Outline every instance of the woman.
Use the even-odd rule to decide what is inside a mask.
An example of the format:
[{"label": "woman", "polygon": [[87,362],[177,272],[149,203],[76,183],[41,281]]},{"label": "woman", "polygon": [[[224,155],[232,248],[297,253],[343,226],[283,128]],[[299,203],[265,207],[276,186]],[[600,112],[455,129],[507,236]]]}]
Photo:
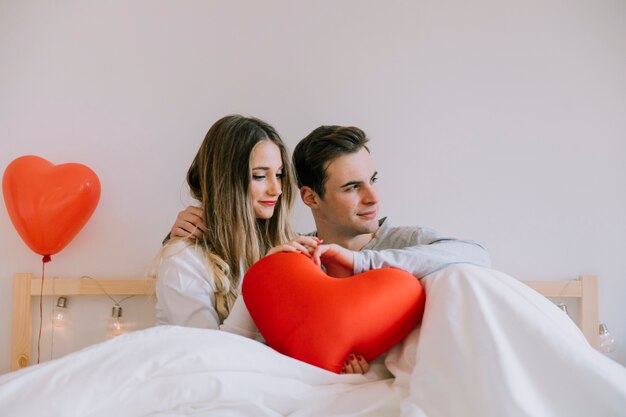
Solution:
[{"label": "woman", "polygon": [[[193,212],[201,221],[202,233],[197,233],[195,239],[171,239],[163,247],[156,273],[157,323],[226,330],[248,337],[260,339],[258,332],[242,300],[236,303],[245,271],[264,255],[282,251],[300,252],[310,256],[320,242],[317,238],[304,236],[294,237],[288,223],[288,216],[294,200],[294,181],[286,147],[274,128],[259,119],[234,115],[219,119],[209,130],[187,174],[187,181],[191,194],[201,205]],[[346,372],[363,372],[368,366],[356,359],[347,361]]]},{"label": "woman", "polygon": [[[297,243],[281,245],[294,237],[287,220],[294,199],[293,176],[286,148],[275,129],[259,119],[233,115],[218,120],[209,130],[187,173],[187,181],[192,197],[201,204],[197,212],[204,221],[204,233],[193,242],[185,239],[172,239],[164,245],[157,269],[157,323],[217,329],[222,327],[232,309],[239,292],[244,272],[272,248],[272,253],[281,250],[303,250],[305,245],[313,249],[318,243],[314,238],[300,237]],[[237,322],[225,329],[250,337],[255,336],[256,329],[250,320]]]}]

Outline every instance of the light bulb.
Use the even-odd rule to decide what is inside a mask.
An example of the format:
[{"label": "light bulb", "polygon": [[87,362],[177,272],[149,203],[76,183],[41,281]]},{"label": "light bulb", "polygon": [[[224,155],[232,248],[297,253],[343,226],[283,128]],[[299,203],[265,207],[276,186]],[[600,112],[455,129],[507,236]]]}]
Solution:
[{"label": "light bulb", "polygon": [[126,333],[126,327],[122,319],[122,309],[120,305],[115,305],[112,309],[112,313],[109,325],[109,334],[111,338],[117,336],[121,334]]},{"label": "light bulb", "polygon": [[56,308],[53,309],[52,314],[52,319],[54,327],[62,327],[66,326],[69,321],[70,314],[67,308],[67,298],[62,296],[58,298]]},{"label": "light bulb", "polygon": [[608,330],[607,326],[603,323],[599,324],[600,341],[599,350],[606,353],[610,353],[615,351],[615,342],[614,338]]},{"label": "light bulb", "polygon": [[560,309],[568,315],[569,315],[568,310],[568,308],[566,304],[564,303],[558,303],[557,306]]}]

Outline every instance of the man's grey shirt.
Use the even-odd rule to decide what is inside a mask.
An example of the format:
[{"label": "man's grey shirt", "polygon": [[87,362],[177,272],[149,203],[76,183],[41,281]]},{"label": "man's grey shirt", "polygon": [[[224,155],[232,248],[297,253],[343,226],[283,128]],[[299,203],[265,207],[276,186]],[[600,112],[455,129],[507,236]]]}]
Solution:
[{"label": "man's grey shirt", "polygon": [[421,279],[423,277],[448,265],[464,263],[487,267],[491,266],[490,258],[486,250],[477,242],[445,236],[430,228],[414,226],[393,227],[387,217],[380,220],[380,226],[372,240],[359,251],[354,251],[354,274],[378,268],[391,267],[404,270]]}]

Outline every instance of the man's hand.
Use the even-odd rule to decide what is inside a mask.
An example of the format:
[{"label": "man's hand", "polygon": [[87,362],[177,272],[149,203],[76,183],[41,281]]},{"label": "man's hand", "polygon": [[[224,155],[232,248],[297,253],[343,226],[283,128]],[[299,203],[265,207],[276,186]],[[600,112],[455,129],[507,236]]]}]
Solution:
[{"label": "man's hand", "polygon": [[349,277],[354,275],[354,257],[353,252],[337,244],[319,245],[313,253],[313,260],[319,267],[323,264],[326,269],[326,273],[332,277],[341,278]]},{"label": "man's hand", "polygon": [[203,232],[206,228],[203,219],[203,211],[200,207],[188,206],[187,208],[179,213],[173,226],[170,232],[171,238],[178,237],[192,239],[203,236]]}]

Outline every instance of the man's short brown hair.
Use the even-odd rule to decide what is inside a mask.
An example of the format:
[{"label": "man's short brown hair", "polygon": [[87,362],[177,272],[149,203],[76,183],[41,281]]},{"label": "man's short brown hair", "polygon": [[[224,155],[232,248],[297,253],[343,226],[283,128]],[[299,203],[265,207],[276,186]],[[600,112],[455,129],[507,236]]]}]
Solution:
[{"label": "man's short brown hair", "polygon": [[326,170],[331,161],[340,156],[354,153],[363,148],[370,152],[366,145],[368,138],[362,130],[356,127],[331,125],[318,127],[298,143],[293,154],[293,163],[296,171],[298,187],[308,186],[323,199],[324,193],[324,187],[327,180]]}]

